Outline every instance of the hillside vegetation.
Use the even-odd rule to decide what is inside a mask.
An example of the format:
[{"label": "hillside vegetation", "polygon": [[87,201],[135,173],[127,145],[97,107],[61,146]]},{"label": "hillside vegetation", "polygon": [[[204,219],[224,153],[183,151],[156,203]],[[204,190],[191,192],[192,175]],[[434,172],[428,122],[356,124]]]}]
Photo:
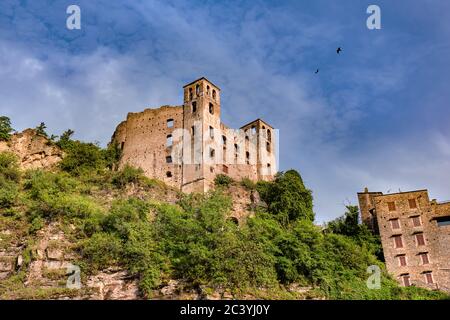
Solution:
[{"label": "hillside vegetation", "polygon": [[[243,187],[256,189],[265,205],[256,207],[253,215],[238,225],[228,218],[232,207],[231,199],[224,192],[231,182],[222,176],[216,179],[217,188],[206,194],[181,194],[158,181],[144,177],[141,170],[127,166],[120,171],[114,171],[121,153],[113,144],[104,150],[96,145],[71,140],[72,131],[67,131],[57,140],[50,142],[60,146],[66,154],[59,166],[51,170],[20,170],[15,155],[8,153],[0,153],[0,231],[15,230],[8,237],[0,236],[0,248],[6,248],[14,238],[22,238],[23,264],[4,280],[0,280],[0,298],[17,298],[30,297],[26,282],[29,264],[36,258],[36,233],[55,221],[73,245],[65,250],[72,250],[81,269],[83,279],[109,267],[120,267],[137,279],[142,297],[151,298],[154,291],[172,279],[179,279],[194,287],[203,287],[209,290],[224,288],[237,297],[246,297],[282,299],[317,298],[336,299],[440,299],[447,298],[446,294],[412,287],[402,288],[386,274],[378,238],[372,235],[364,225],[358,225],[358,208],[349,206],[343,217],[323,227],[315,226],[314,220],[312,192],[306,188],[299,173],[293,170],[279,173],[274,181],[254,183],[242,180]],[[367,268],[372,265],[380,266],[382,273],[380,289],[367,289],[366,282],[368,277]],[[31,296],[37,298],[54,297],[41,292]],[[291,290],[293,286],[309,288],[303,291]],[[167,201],[169,193],[173,200]]]}]

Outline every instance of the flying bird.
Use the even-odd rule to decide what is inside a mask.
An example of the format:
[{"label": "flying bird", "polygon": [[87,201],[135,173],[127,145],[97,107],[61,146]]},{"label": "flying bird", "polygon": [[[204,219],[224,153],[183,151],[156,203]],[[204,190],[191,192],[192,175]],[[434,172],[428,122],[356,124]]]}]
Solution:
[{"label": "flying bird", "polygon": [[318,68],[315,72],[316,75],[319,71],[319,70]]},{"label": "flying bird", "polygon": [[338,55],[339,53],[340,55],[340,53],[342,50],[341,46],[340,48],[339,46],[336,51]]}]

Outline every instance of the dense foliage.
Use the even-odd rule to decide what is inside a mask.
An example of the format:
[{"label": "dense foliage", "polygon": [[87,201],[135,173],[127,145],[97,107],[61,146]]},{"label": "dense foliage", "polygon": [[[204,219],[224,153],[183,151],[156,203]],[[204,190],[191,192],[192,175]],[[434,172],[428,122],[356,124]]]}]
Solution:
[{"label": "dense foliage", "polygon": [[[67,155],[55,171],[31,170],[21,173],[14,155],[0,152],[0,218],[26,222],[28,234],[31,240],[39,230],[52,221],[58,222],[73,240],[83,274],[88,275],[115,265],[124,268],[138,279],[142,292],[150,297],[153,291],[169,279],[181,279],[195,287],[226,288],[238,295],[248,294],[258,297],[262,289],[271,298],[301,298],[285,288],[294,285],[312,288],[306,296],[336,299],[430,299],[447,298],[444,294],[417,288],[402,288],[386,274],[383,263],[379,258],[381,250],[379,239],[371,234],[366,227],[358,223],[358,209],[349,206],[344,216],[329,223],[323,228],[315,225],[311,191],[306,188],[299,173],[293,170],[278,174],[273,182],[258,182],[256,188],[267,207],[258,206],[253,216],[237,225],[228,217],[233,203],[223,190],[233,182],[222,176],[216,179],[217,189],[205,194],[182,195],[176,204],[156,200],[150,196],[159,188],[166,192],[164,185],[144,177],[142,170],[127,166],[118,171],[111,171],[117,164],[120,153],[114,144],[104,150],[96,145],[71,140],[72,131],[66,131],[56,143],[62,147]],[[381,290],[369,289],[366,284],[368,266],[377,265],[382,271]],[[253,190],[256,186],[248,181],[242,181],[240,185]],[[144,190],[139,195],[124,190]]]}]

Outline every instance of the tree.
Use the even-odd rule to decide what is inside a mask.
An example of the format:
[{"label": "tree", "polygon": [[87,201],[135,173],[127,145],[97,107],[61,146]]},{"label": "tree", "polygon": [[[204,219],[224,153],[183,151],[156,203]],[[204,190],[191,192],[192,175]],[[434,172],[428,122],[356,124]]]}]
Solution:
[{"label": "tree", "polygon": [[10,139],[11,133],[13,130],[13,128],[11,126],[11,122],[9,118],[5,116],[1,116],[0,119],[0,141],[7,141]]},{"label": "tree", "polygon": [[45,130],[47,128],[44,122],[41,122],[40,125],[35,128],[36,130],[36,134],[47,138],[48,136]]},{"label": "tree", "polygon": [[314,220],[312,192],[306,188],[300,175],[296,170],[289,170],[284,173],[282,172],[277,174],[273,182],[259,182],[257,188],[263,201],[267,203],[269,212],[278,216],[285,224],[298,219],[306,219],[312,221]]},{"label": "tree", "polygon": [[63,132],[63,133],[60,137],[58,142],[57,143],[58,146],[64,150],[69,148],[72,144],[71,136],[75,133],[73,130],[69,129]]}]

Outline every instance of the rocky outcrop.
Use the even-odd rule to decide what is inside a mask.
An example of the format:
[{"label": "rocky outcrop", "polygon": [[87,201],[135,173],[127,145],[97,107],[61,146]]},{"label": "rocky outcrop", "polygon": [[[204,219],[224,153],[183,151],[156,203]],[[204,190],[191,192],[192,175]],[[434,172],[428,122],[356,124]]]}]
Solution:
[{"label": "rocky outcrop", "polygon": [[60,148],[53,144],[46,138],[36,134],[36,130],[32,129],[27,129],[22,132],[12,135],[10,141],[5,142],[3,141],[0,142],[0,152],[11,152],[15,154],[19,157],[19,163],[23,169],[28,169],[49,168],[57,164],[63,158],[63,153]]}]

